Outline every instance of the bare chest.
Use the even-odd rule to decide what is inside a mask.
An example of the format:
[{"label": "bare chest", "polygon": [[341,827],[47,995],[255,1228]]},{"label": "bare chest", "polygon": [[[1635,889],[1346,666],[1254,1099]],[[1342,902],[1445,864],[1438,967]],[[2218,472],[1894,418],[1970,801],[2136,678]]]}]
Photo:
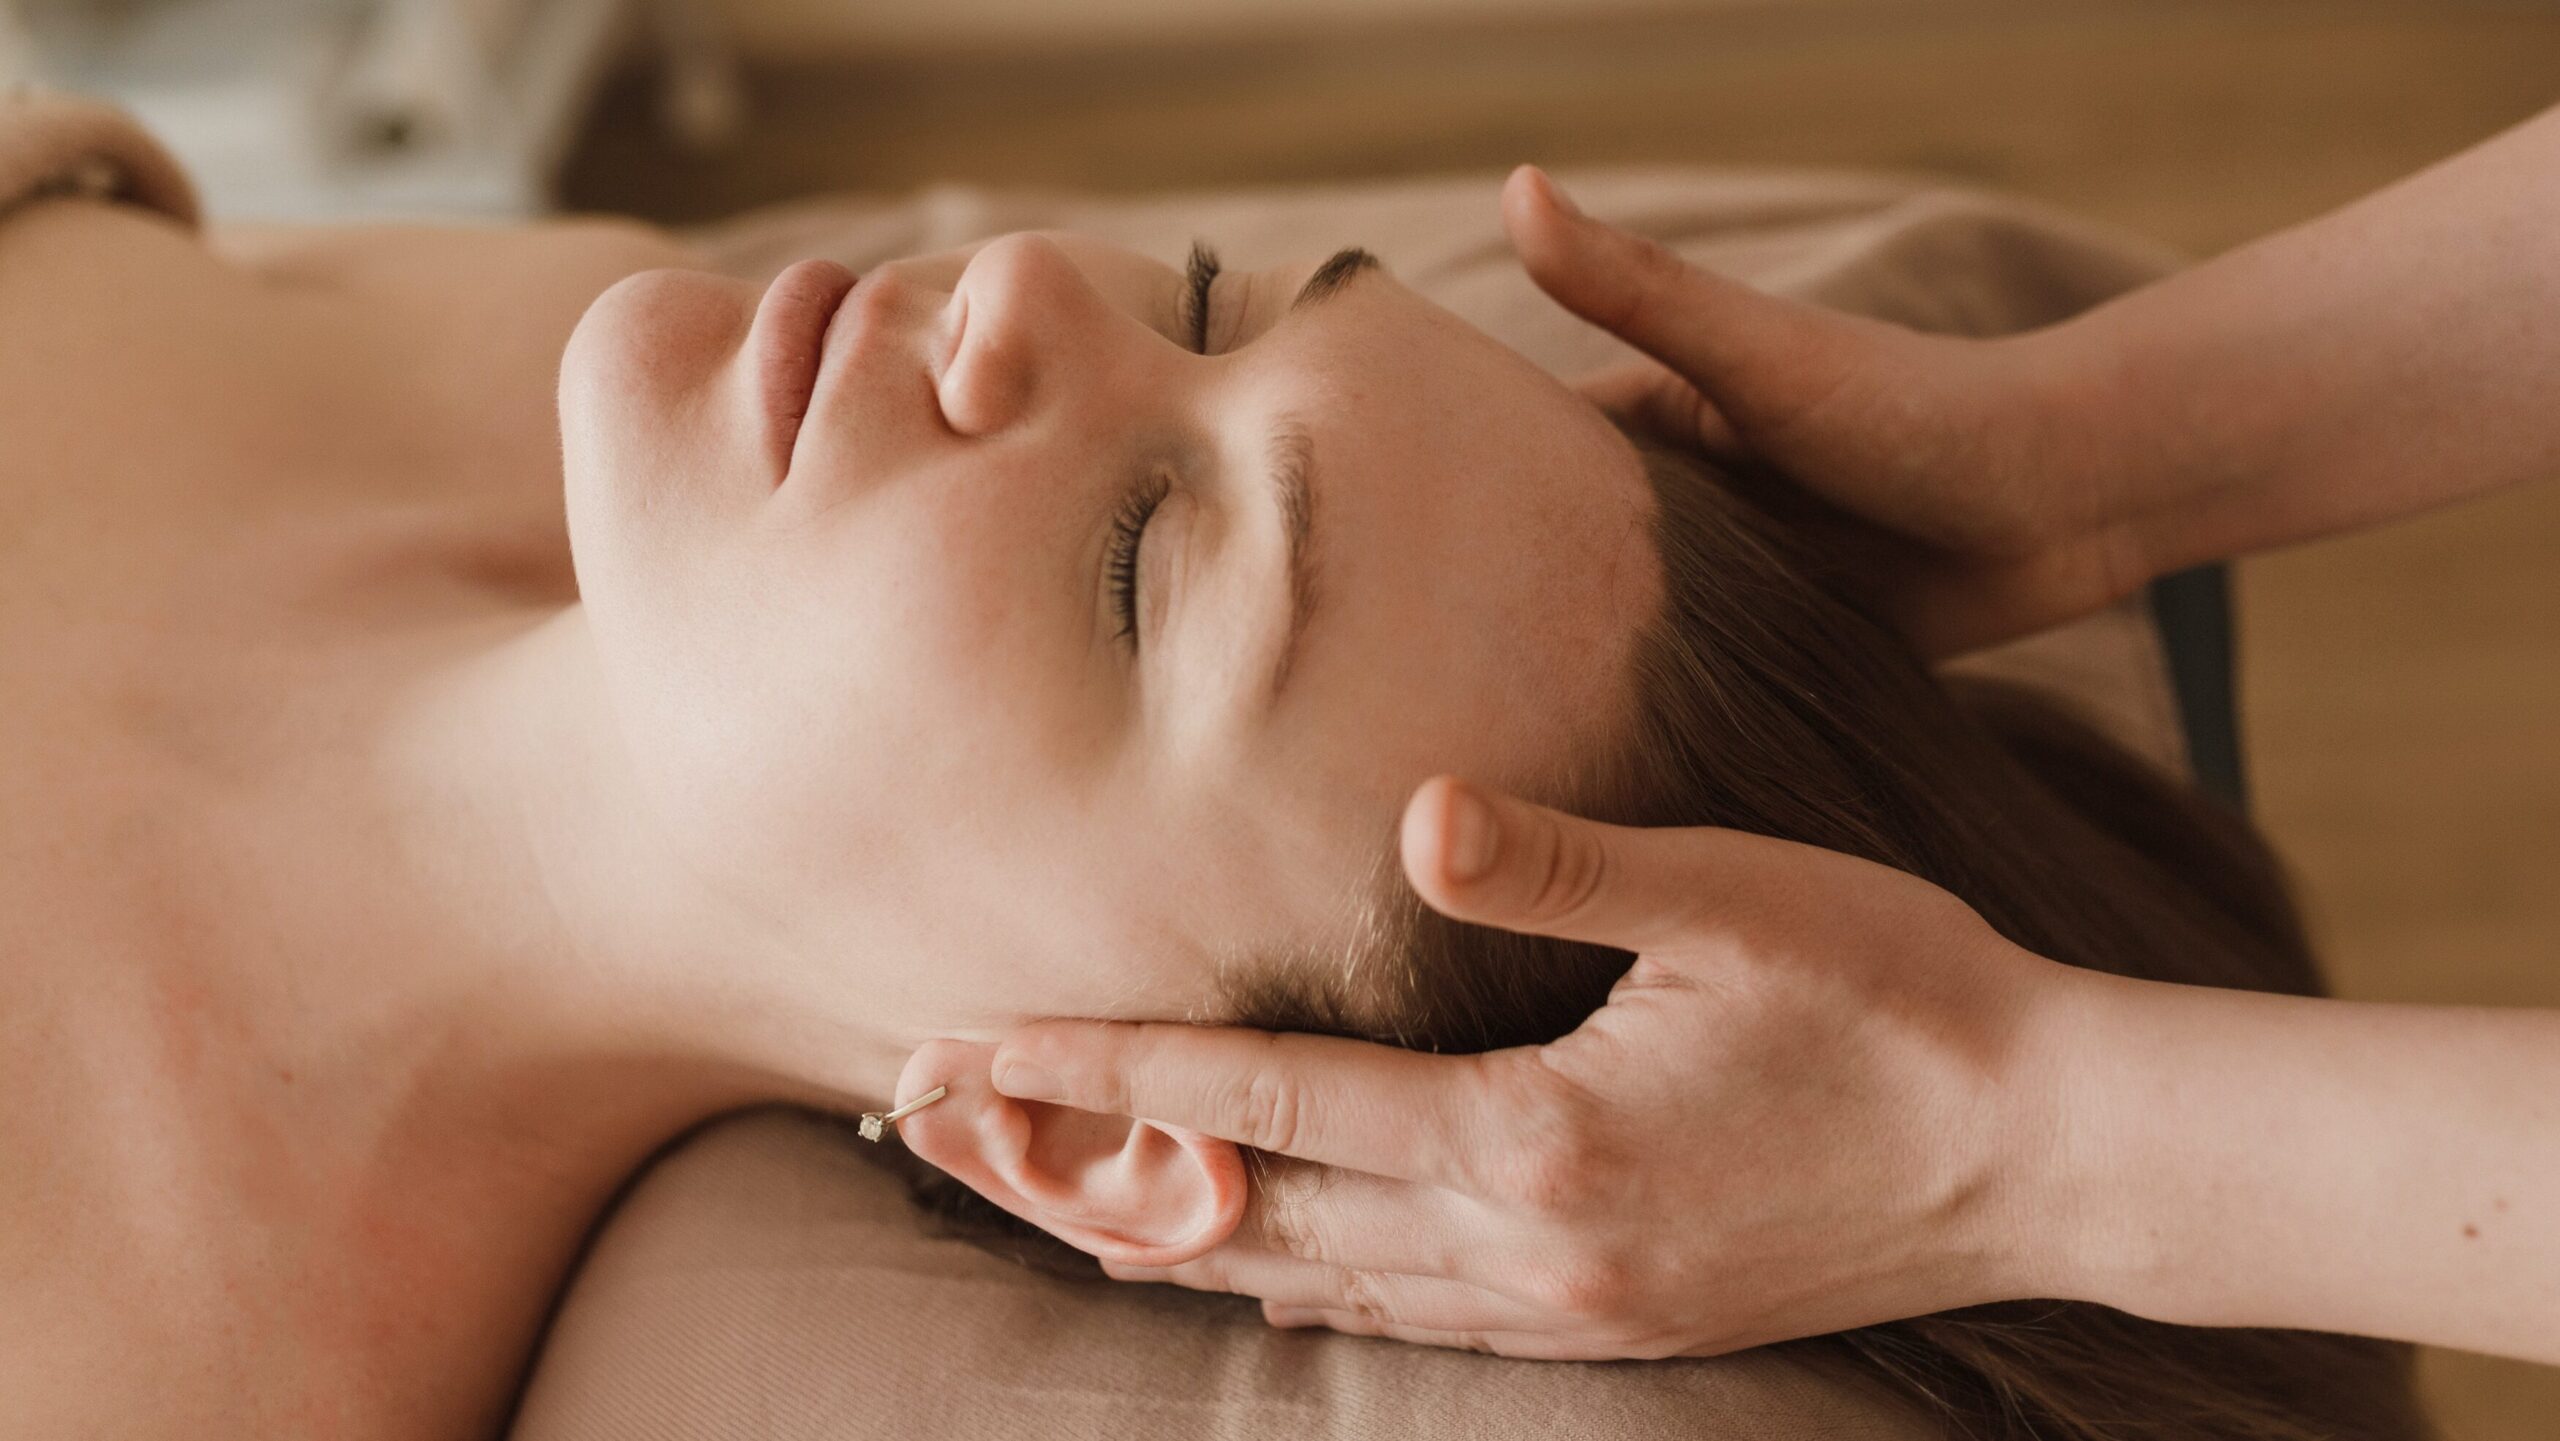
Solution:
[{"label": "bare chest", "polygon": [[420,1337],[374,1333],[403,1310],[349,1285],[329,1246],[262,1219],[310,1213],[323,1178],[296,1142],[295,1077],[253,1073],[256,1019],[190,963],[201,907],[176,878],[218,884],[231,858],[180,853],[194,808],[219,805],[308,724],[344,635],[452,613],[515,590],[571,590],[552,390],[561,345],[592,296],[628,271],[682,256],[620,230],[536,241],[250,237],[255,279],[154,219],[60,204],[0,224],[0,1410],[36,1434],[456,1434],[451,1413],[385,1420],[364,1357],[414,1351]]}]

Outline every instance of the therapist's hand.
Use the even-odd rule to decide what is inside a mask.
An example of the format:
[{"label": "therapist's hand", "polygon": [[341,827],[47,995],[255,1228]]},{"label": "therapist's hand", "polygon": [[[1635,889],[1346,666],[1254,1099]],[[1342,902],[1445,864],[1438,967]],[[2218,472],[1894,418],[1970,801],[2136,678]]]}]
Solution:
[{"label": "therapist's hand", "polygon": [[1502,194],[1504,222],[1530,276],[1563,306],[1652,356],[1584,378],[1580,388],[1603,407],[1726,464],[1757,461],[1898,540],[1876,601],[1925,652],[1940,656],[1997,642],[2100,608],[2153,578],[2142,496],[2171,472],[2163,438],[2134,421],[2115,349],[2071,325],[1998,340],[1934,335],[1768,294],[1688,264],[1666,246],[1579,214],[1535,167],[1521,166]]},{"label": "therapist's hand", "polygon": [[1424,900],[1452,917],[1634,950],[1639,958],[1601,1011],[1553,1045],[1470,1056],[1435,1056],[1334,1039],[1164,1024],[1044,1022],[1014,1032],[991,1063],[1002,1092],[1205,1131],[1280,1156],[1233,1240],[1169,1271],[1112,1268],[1116,1275],[1259,1296],[1269,1320],[1524,1356],[1598,1359],[1706,1354],[1995,1299],[2061,1293],[2044,1257],[2073,1209],[2049,1182],[2066,1085],[2058,1030],[2076,1002],[2074,972],[2009,945],[1955,897],[1906,874],[1819,849],[1720,829],[1642,831],[1593,823],[1439,777],[1418,788],[1403,817],[1403,863]]}]

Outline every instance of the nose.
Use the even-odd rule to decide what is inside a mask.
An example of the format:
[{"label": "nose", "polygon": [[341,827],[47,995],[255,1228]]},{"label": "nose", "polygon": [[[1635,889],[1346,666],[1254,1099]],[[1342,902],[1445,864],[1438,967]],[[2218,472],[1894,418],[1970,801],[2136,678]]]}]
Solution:
[{"label": "nose", "polygon": [[956,286],[963,308],[958,339],[941,378],[940,400],[947,423],[959,434],[983,438],[1046,410],[1090,401],[1107,388],[1113,370],[1144,354],[1131,341],[1152,333],[1097,291],[1061,246],[1041,235],[1024,233],[988,240],[971,256]]}]

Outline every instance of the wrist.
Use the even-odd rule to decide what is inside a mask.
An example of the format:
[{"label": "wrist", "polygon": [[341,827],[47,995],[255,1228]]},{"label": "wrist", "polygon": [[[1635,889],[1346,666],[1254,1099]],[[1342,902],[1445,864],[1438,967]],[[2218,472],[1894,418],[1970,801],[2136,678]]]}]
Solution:
[{"label": "wrist", "polygon": [[2133,578],[2127,590],[2160,575],[2243,552],[2264,539],[2253,534],[2282,432],[2271,420],[2288,409],[2270,396],[2284,387],[2261,367],[2239,376],[2213,329],[2197,325],[2160,285],[2130,293],[2037,334],[2051,381],[2049,404],[2079,419],[2071,435],[2092,452],[2080,458],[2096,478],[2079,518],[2088,537],[2104,537]]},{"label": "wrist", "polygon": [[2030,492],[2045,503],[2034,519],[2047,547],[2068,546],[2119,528],[2146,508],[2146,490],[2162,483],[2155,427],[2143,413],[2155,400],[2104,307],[2056,325],[2006,339],[2023,374],[2046,477]]},{"label": "wrist", "polygon": [[2002,1297],[2070,1299],[2139,1310],[2161,1239],[2149,1225],[2138,1182],[2143,1169],[2139,1061],[2128,1011],[2139,1003],[2144,983],[2041,961],[2050,968],[2028,1007],[2006,1092],[2010,1096],[2002,1205],[2004,1244],[1996,1279]]}]

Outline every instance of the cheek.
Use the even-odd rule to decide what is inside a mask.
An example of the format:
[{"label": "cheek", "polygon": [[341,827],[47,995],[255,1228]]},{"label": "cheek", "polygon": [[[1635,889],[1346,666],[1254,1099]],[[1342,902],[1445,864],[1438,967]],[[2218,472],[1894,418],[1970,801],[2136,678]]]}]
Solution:
[{"label": "cheek", "polygon": [[1093,768],[1119,733],[1117,691],[1127,674],[1101,644],[1098,579],[1089,587],[1077,559],[1083,533],[1036,477],[1004,477],[981,466],[949,466],[908,475],[832,513],[804,559],[812,592],[841,598],[818,618],[846,652],[845,682],[861,692],[872,740],[897,752],[897,763],[923,772],[966,776],[991,765],[1044,779],[1052,791]]},{"label": "cheek", "polygon": [[924,471],[896,477],[814,517],[771,507],[740,527],[683,527],[675,553],[652,558],[653,577],[593,617],[627,731],[671,830],[710,867],[792,906],[851,883],[886,885],[1024,872],[1077,850],[1071,834],[1119,735],[1088,602],[1070,578],[1057,507],[984,473]]}]

